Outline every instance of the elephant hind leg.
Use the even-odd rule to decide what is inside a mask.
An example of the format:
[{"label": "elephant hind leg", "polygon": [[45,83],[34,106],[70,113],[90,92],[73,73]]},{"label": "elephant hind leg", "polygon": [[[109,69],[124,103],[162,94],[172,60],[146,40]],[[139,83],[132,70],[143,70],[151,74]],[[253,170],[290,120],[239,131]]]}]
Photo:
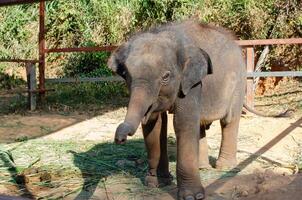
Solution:
[{"label": "elephant hind leg", "polygon": [[235,167],[237,163],[236,157],[237,147],[237,140],[240,117],[240,114],[238,117],[232,119],[232,120],[228,121],[224,119],[220,120],[220,122],[222,130],[222,137],[219,155],[218,159],[216,162],[216,168],[221,169],[226,169]]},{"label": "elephant hind leg", "polygon": [[199,169],[210,169],[211,167],[210,163],[209,165],[208,150],[208,146],[206,136],[205,126],[201,124],[200,128],[200,132],[199,149]]}]

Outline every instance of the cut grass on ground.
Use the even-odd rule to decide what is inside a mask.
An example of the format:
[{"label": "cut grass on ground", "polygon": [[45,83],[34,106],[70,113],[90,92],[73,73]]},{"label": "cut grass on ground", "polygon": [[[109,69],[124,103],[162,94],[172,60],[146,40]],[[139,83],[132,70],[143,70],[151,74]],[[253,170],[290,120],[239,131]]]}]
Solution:
[{"label": "cut grass on ground", "polygon": [[[7,163],[2,158],[3,164],[0,169],[1,184],[8,185],[24,184],[17,179],[23,177],[25,183],[34,196],[38,198],[60,198],[67,195],[79,195],[92,196],[95,189],[105,190],[106,187],[113,188],[118,186],[121,188],[117,194],[124,195],[130,198],[148,194],[158,194],[167,190],[176,184],[175,179],[173,185],[159,189],[146,189],[144,185],[144,177],[147,171],[147,157],[143,139],[130,139],[126,145],[116,145],[111,142],[95,143],[97,142],[82,141],[78,142],[72,141],[46,141],[42,139],[36,139],[23,142],[6,145],[2,145],[1,149],[11,153],[14,163],[16,167],[15,171],[10,169]],[[236,175],[237,171],[231,172],[211,171],[207,172],[201,171],[201,178],[205,180],[220,177],[228,177]],[[175,150],[175,138],[169,138],[170,169],[173,176],[175,177],[175,152],[170,153]]]}]

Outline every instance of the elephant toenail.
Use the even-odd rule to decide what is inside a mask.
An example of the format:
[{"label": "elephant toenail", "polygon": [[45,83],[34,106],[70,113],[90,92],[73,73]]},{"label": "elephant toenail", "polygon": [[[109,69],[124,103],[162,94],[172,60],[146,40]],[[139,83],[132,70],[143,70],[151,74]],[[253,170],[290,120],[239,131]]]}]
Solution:
[{"label": "elephant toenail", "polygon": [[195,200],[195,198],[194,197],[190,195],[190,196],[185,197],[185,200]]},{"label": "elephant toenail", "polygon": [[204,198],[204,194],[202,193],[197,193],[196,196],[195,196],[197,200],[202,200]]}]

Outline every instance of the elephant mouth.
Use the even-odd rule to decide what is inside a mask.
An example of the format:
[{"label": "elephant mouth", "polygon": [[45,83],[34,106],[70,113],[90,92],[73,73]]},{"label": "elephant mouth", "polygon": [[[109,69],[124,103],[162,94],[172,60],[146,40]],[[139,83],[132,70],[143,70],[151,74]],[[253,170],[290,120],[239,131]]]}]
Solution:
[{"label": "elephant mouth", "polygon": [[154,103],[150,105],[145,114],[142,120],[142,124],[145,125],[148,121],[151,115],[156,108],[157,107],[157,103]]}]

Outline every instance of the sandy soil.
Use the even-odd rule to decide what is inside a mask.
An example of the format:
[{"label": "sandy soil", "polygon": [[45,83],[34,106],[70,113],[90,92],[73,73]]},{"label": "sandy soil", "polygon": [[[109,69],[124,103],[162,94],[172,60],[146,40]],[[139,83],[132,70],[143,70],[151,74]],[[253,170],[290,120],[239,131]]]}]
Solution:
[{"label": "sandy soil", "polygon": [[[290,118],[265,118],[252,115],[244,115],[241,120],[238,147],[238,166],[241,170],[239,174],[234,177],[226,178],[203,178],[201,172],[201,177],[206,188],[208,199],[299,199],[302,194],[301,187],[302,181],[302,177],[297,168],[294,164],[301,155],[302,135],[302,119],[301,114],[296,114]],[[2,116],[0,120],[0,139],[1,143],[13,142],[15,139],[27,137],[27,139],[41,137],[47,141],[50,140],[60,141],[64,140],[81,141],[113,141],[114,132],[118,124],[123,121],[126,112],[126,108],[120,108],[92,118],[84,115],[69,115],[67,116],[55,114],[31,114],[26,116],[16,115]],[[211,160],[215,160],[219,149],[221,136],[219,123],[215,122],[207,133]],[[115,195],[115,190],[127,190],[127,188],[121,184],[116,185],[105,190],[101,189],[96,189],[91,199],[125,199],[125,197]],[[146,195],[142,194],[141,199],[175,199],[176,187],[177,186],[173,185],[156,195]],[[12,188],[0,187],[0,193],[9,194],[13,195]],[[174,136],[171,120],[173,116],[169,116],[169,127],[168,131],[170,135]],[[134,138],[142,138],[141,129],[139,129]],[[73,194],[66,199],[73,199]]]}]

